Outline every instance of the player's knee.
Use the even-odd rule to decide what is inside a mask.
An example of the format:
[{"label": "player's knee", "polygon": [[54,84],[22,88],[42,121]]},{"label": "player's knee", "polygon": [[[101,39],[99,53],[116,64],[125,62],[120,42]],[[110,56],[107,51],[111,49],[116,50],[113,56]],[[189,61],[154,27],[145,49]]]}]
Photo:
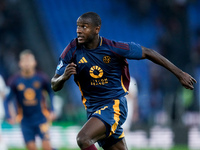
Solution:
[{"label": "player's knee", "polygon": [[45,146],[44,145],[43,150],[52,150],[52,148],[47,146]]},{"label": "player's knee", "polygon": [[92,144],[93,144],[91,139],[86,135],[85,134],[81,134],[79,133],[76,138],[78,146],[81,148],[89,146]]},{"label": "player's knee", "polygon": [[43,140],[42,145],[43,150],[52,150],[51,146],[49,141]]},{"label": "player's knee", "polygon": [[34,141],[30,141],[26,143],[26,145],[27,149],[32,150],[37,150],[37,149],[36,145]]}]

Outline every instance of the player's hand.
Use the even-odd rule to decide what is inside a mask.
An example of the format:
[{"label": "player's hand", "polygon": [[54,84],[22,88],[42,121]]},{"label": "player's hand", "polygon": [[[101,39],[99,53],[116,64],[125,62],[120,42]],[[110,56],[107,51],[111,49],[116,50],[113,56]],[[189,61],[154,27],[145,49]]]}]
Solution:
[{"label": "player's hand", "polygon": [[54,112],[50,112],[49,117],[49,121],[54,121],[56,118],[56,116]]},{"label": "player's hand", "polygon": [[66,81],[67,80],[71,77],[70,76],[77,73],[76,70],[77,65],[72,62],[73,63],[71,63],[67,65],[63,74],[63,79],[64,77]]},{"label": "player's hand", "polygon": [[183,86],[187,89],[193,90],[194,88],[193,84],[198,82],[191,76],[187,73],[184,72],[180,75],[179,80]]},{"label": "player's hand", "polygon": [[9,124],[13,125],[16,124],[16,120],[14,118],[10,118],[6,120]]}]

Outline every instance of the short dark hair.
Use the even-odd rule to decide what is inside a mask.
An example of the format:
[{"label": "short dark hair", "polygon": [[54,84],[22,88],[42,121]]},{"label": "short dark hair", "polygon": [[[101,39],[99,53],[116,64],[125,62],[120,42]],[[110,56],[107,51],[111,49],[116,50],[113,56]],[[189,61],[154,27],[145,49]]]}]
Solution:
[{"label": "short dark hair", "polygon": [[100,26],[101,26],[101,19],[99,15],[97,13],[93,12],[88,12],[83,14],[79,17],[82,18],[89,18],[93,21],[91,22],[95,24],[93,25]]},{"label": "short dark hair", "polygon": [[26,50],[21,51],[19,55],[19,59],[20,58],[24,55],[29,54],[33,55],[35,57],[33,52],[29,49],[24,49]]}]

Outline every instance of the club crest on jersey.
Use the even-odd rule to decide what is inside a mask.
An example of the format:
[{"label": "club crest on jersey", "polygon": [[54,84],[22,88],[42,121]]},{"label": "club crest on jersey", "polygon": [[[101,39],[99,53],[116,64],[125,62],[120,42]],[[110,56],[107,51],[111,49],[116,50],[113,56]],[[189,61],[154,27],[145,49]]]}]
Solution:
[{"label": "club crest on jersey", "polygon": [[111,58],[110,56],[109,56],[104,56],[103,58],[103,62],[108,64],[109,62],[110,64]]},{"label": "club crest on jersey", "polygon": [[25,85],[22,83],[20,83],[17,87],[17,88],[19,91],[23,91],[25,89]]},{"label": "club crest on jersey", "polygon": [[57,67],[57,71],[58,70],[63,66],[63,62],[62,59]]}]

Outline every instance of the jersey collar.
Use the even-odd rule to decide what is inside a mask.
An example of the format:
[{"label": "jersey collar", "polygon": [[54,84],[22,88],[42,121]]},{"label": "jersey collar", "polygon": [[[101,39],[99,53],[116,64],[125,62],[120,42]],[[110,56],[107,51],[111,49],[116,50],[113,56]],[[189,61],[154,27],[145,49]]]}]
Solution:
[{"label": "jersey collar", "polygon": [[99,46],[102,46],[103,39],[100,35],[100,39]]}]

